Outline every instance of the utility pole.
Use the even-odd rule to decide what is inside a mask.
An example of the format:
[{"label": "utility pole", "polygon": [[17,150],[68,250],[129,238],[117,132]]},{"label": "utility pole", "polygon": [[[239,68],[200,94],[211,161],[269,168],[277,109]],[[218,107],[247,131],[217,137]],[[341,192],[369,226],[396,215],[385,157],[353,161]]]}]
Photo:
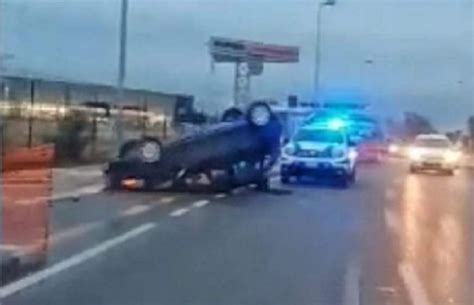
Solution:
[{"label": "utility pole", "polygon": [[124,100],[124,83],[126,75],[126,64],[127,34],[128,0],[122,0],[121,3],[120,30],[119,45],[119,49],[117,87],[117,102],[118,112],[116,118],[117,146],[120,147],[124,141],[123,120],[123,106],[122,104]]},{"label": "utility pole", "polygon": [[321,57],[321,50],[322,18],[322,11],[325,6],[333,6],[336,4],[336,0],[317,0],[318,2],[317,8],[316,25],[317,26],[316,31],[316,44],[314,74],[314,91],[315,99],[318,104],[321,97],[320,92],[320,79]]}]

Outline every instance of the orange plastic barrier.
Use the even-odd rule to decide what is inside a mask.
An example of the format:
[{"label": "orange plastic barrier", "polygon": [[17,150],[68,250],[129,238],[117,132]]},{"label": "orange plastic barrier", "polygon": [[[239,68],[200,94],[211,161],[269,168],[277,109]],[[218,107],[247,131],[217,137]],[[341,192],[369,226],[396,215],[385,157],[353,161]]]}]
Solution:
[{"label": "orange plastic barrier", "polygon": [[5,152],[3,160],[2,183],[3,214],[2,225],[2,249],[19,258],[22,264],[42,265],[46,260],[48,243],[49,213],[49,205],[52,192],[52,167],[54,156],[54,146],[48,145],[28,149],[24,148],[12,150]]}]

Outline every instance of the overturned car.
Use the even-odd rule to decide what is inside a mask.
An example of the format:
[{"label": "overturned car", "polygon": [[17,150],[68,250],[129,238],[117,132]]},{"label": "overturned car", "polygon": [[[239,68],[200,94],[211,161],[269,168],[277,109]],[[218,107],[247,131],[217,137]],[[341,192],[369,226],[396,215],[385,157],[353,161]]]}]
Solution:
[{"label": "overturned car", "polygon": [[117,159],[108,163],[105,170],[106,184],[109,189],[133,188],[151,190],[159,188],[172,189],[192,189],[196,186],[200,188],[205,187],[215,191],[226,191],[239,186],[253,184],[261,188],[266,188],[268,183],[268,173],[279,157],[282,127],[280,123],[267,104],[259,101],[250,105],[244,113],[236,108],[229,109],[224,114],[221,122],[172,142],[164,144],[158,138],[146,137],[142,139],[128,141],[121,147]]}]

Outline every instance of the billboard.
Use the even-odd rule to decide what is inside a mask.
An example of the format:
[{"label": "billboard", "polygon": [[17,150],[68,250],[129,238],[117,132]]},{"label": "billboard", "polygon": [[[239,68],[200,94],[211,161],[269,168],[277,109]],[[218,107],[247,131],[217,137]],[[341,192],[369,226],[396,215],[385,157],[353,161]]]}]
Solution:
[{"label": "billboard", "polygon": [[299,61],[299,47],[268,44],[253,41],[232,39],[228,38],[211,37],[209,44],[210,53],[214,61],[219,62],[235,62],[250,61],[274,63],[294,63]]}]

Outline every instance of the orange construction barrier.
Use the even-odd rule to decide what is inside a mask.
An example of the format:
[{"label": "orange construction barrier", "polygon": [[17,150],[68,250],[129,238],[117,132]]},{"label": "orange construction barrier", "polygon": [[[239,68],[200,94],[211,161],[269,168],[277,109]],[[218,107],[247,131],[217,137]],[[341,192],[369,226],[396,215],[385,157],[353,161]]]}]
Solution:
[{"label": "orange construction barrier", "polygon": [[49,206],[52,193],[52,168],[54,157],[54,145],[44,145],[32,148],[22,148],[6,151],[3,156],[1,184],[3,206],[2,221],[2,232],[1,247],[2,253],[8,253],[8,257],[15,257],[22,267],[38,267],[46,263],[48,245],[49,213]]}]

